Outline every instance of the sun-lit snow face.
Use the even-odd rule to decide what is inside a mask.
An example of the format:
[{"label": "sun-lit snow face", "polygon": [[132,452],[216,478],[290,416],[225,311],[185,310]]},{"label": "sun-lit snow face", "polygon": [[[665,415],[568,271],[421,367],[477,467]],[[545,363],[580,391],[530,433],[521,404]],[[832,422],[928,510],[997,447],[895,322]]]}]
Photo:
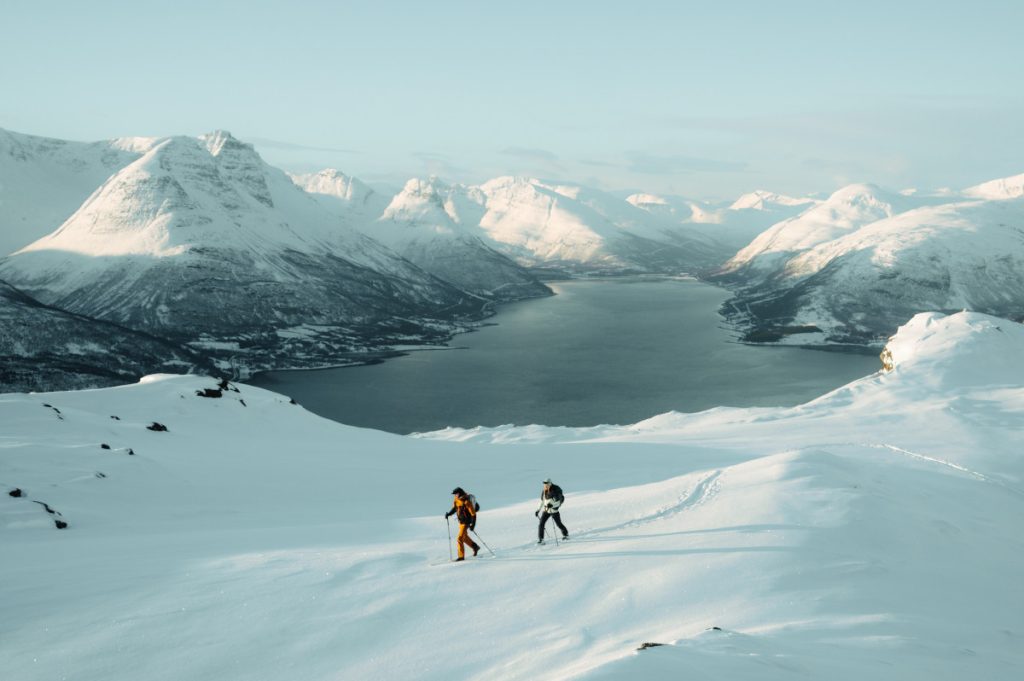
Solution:
[{"label": "sun-lit snow face", "polygon": [[964,190],[964,194],[969,197],[993,200],[1006,200],[1024,197],[1024,174],[993,180]]}]

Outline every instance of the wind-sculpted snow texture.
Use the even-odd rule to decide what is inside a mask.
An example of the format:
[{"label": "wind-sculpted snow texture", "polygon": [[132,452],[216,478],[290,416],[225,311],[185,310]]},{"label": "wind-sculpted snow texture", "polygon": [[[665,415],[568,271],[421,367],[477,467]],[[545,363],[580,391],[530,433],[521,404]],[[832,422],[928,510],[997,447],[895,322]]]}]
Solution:
[{"label": "wind-sculpted snow texture", "polygon": [[[966,313],[919,315],[888,346],[889,371],[867,377],[794,409],[716,409],[697,414],[665,414],[631,426],[578,429],[530,427],[442,431],[414,439],[351,428],[315,417],[279,394],[197,377],[152,376],[137,385],[95,391],[0,396],[0,603],[0,653],[6,677],[22,680],[316,679],[829,678],[844,680],[1014,679],[1024,673],[1024,591],[1020,589],[1024,464],[1019,451],[1024,418],[1024,327],[1004,319]],[[475,493],[483,506],[477,530],[497,555],[449,565],[444,518],[455,484]],[[539,482],[549,475],[567,491],[562,515],[573,537],[559,546],[533,544]]]},{"label": "wind-sculpted snow texture", "polygon": [[251,147],[220,131],[202,138],[168,137],[108,179],[57,231],[23,248],[0,264],[0,277],[41,302],[72,313],[111,322],[221,354],[251,367],[322,364],[347,351],[419,338],[444,338],[453,330],[452,321],[480,314],[483,300],[429,274],[372,239],[340,223],[281,172],[265,164]]},{"label": "wind-sculpted snow texture", "polygon": [[[827,201],[768,229],[728,262],[717,276],[738,290],[726,307],[726,314],[748,331],[748,340],[881,345],[887,335],[913,314],[927,310],[975,310],[1019,320],[1024,316],[1024,206],[1020,178],[1007,178],[969,189],[956,196],[906,196],[888,193],[870,185],[855,185],[836,192]],[[820,333],[785,337],[793,331]]]}]

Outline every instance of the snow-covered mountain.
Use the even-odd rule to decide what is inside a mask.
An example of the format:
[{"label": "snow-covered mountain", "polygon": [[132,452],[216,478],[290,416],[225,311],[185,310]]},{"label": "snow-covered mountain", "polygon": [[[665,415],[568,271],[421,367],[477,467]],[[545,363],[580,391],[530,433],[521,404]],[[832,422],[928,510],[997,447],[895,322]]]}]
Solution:
[{"label": "snow-covered mountain", "polygon": [[871,184],[855,184],[839,189],[824,201],[804,210],[794,217],[778,222],[752,240],[723,266],[723,271],[728,273],[743,269],[753,272],[769,272],[793,255],[856,230],[865,225],[906,210],[916,205],[909,197],[889,192]]},{"label": "snow-covered mountain", "polygon": [[997,179],[974,186],[964,190],[963,194],[967,197],[994,200],[1014,199],[1024,196],[1024,174]]},{"label": "snow-covered mountain", "polygon": [[976,310],[1015,319],[1024,316],[1024,200],[1013,192],[1014,178],[987,183],[954,196],[906,196],[890,194],[869,186],[849,187],[834,194],[829,200],[794,218],[775,225],[730,260],[723,269],[723,279],[738,286],[736,296],[727,306],[733,318],[754,331],[747,337],[753,340],[776,340],[799,330],[789,341],[877,344],[903,320],[922,310]]},{"label": "snow-covered mountain", "polygon": [[0,129],[0,257],[23,247],[51,232],[75,212],[84,201],[111,175],[138,158],[156,142],[150,138],[124,138],[92,143],[82,143],[22,134]]},{"label": "snow-covered mountain", "polygon": [[693,272],[720,262],[728,249],[714,240],[640,208],[630,202],[600,191],[582,186],[553,183],[522,177],[499,177],[480,185],[476,194],[484,209],[479,223],[489,239],[517,259],[529,264],[601,271],[632,271],[670,273]]},{"label": "snow-covered mountain", "polygon": [[293,182],[309,194],[331,212],[358,225],[366,224],[375,220],[379,217],[390,202],[389,198],[358,179],[345,174],[335,169],[326,169],[316,173],[302,174],[288,174]]},{"label": "snow-covered mountain", "polygon": [[[499,272],[484,275],[500,262],[492,251],[496,251],[522,266],[580,273],[614,273],[637,272],[678,274],[715,266],[729,256],[729,247],[665,211],[649,210],[630,201],[590,188],[521,177],[499,177],[479,185],[448,185],[435,178],[413,178],[380,210],[380,198],[368,187],[334,170],[316,174],[292,176],[297,184],[320,198],[350,222],[363,225],[364,232],[386,243],[427,270],[484,294],[495,287],[487,280],[511,279],[507,287],[513,291],[529,284],[515,279],[525,276],[503,263]],[[477,263],[468,274],[459,271],[458,262]],[[444,254],[453,247],[458,251],[453,258]]]},{"label": "snow-covered mountain", "polygon": [[769,226],[806,210],[819,202],[811,198],[797,198],[762,190],[758,190],[743,195],[727,206],[677,197],[666,197],[648,194],[635,194],[626,199],[632,204],[654,215],[681,225],[690,230],[710,238],[734,251],[743,247]]},{"label": "snow-covered mountain", "polygon": [[197,353],[159,338],[127,329],[111,323],[91,319],[46,306],[0,280],[0,385],[6,391],[46,390],[55,385],[74,387],[90,387],[134,382],[141,375],[161,371],[189,372],[193,371],[210,372],[214,366]]},{"label": "snow-covered mountain", "polygon": [[306,364],[308,354],[326,355],[360,347],[368,339],[437,333],[434,323],[418,324],[416,318],[447,317],[479,311],[483,301],[430,275],[377,242],[343,224],[298,187],[284,173],[265,164],[250,146],[221,131],[201,138],[175,137],[160,140],[144,155],[114,174],[55,232],[14,253],[0,264],[0,277],[50,306],[211,349],[219,348],[234,356],[258,355],[257,363]]},{"label": "snow-covered mountain", "polygon": [[[416,439],[351,428],[316,417],[280,395],[242,385],[219,389],[212,378],[159,376],[131,386],[84,392],[0,395],[0,543],[0,654],[7,678],[93,681],[203,679],[632,679],[815,679],[905,681],[940,679],[1016,679],[1024,669],[1024,591],[1020,589],[1024,464],[1019,449],[1024,420],[1024,327],[1005,320],[969,314],[916,316],[887,346],[890,369],[795,408],[716,409],[696,414],[666,414],[629,426],[447,430]],[[493,551],[452,566],[443,518],[455,484],[474,492],[483,507],[476,530]],[[535,496],[548,475],[567,492],[562,514],[572,539],[536,547]]]},{"label": "snow-covered mountain", "polygon": [[551,291],[538,281],[534,275],[484,242],[478,226],[480,211],[471,209],[479,205],[468,196],[470,190],[463,187],[446,185],[436,178],[409,180],[401,191],[388,201],[364,184],[335,171],[323,171],[317,174],[291,178],[301,187],[319,200],[341,220],[358,228],[433,275],[489,300],[506,301],[549,295]]}]

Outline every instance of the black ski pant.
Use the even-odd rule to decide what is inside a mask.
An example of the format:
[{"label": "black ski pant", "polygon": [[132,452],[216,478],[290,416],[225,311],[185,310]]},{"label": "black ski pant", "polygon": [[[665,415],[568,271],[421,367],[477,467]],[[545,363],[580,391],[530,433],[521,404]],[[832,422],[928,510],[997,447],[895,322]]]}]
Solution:
[{"label": "black ski pant", "polygon": [[540,521],[538,531],[538,538],[542,540],[544,537],[545,526],[549,517],[551,518],[560,530],[563,537],[568,537],[568,531],[561,521],[559,512],[549,513],[545,511],[539,517]]}]

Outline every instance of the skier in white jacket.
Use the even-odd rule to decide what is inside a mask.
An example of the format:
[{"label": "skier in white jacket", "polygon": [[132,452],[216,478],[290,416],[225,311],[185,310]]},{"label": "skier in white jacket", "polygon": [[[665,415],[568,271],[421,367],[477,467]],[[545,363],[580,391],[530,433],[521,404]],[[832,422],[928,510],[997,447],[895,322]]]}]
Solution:
[{"label": "skier in white jacket", "polygon": [[544,479],[539,508],[535,512],[535,516],[539,517],[538,538],[538,544],[544,544],[545,525],[550,516],[562,534],[563,539],[569,540],[568,531],[561,521],[559,509],[564,502],[564,496],[561,488],[553,483],[550,478],[545,480]]}]

